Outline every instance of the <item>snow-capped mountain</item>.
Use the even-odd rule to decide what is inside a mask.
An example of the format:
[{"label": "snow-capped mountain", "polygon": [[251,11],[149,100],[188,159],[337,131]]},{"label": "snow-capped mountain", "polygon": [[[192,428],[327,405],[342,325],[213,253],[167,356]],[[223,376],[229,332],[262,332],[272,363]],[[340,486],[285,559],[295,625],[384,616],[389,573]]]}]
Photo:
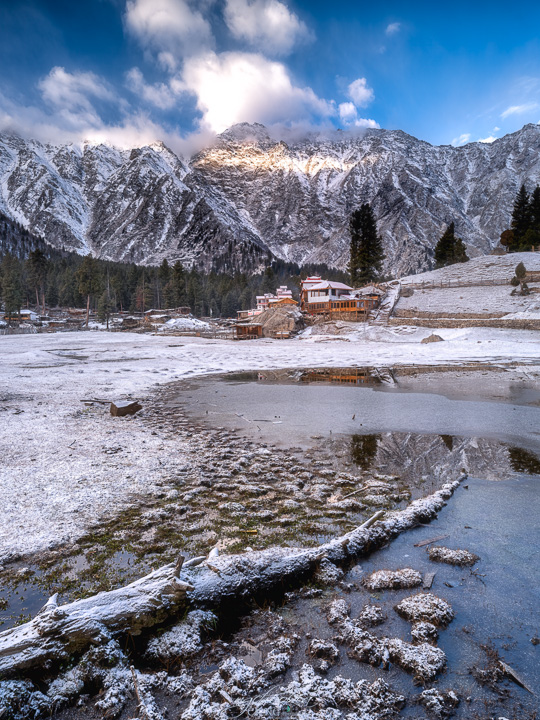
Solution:
[{"label": "snow-capped mountain", "polygon": [[369,130],[360,136],[338,131],[285,141],[274,139],[262,125],[239,124],[219,136],[214,144],[186,162],[160,143],[129,151],[89,143],[54,146],[6,135],[0,136],[0,210],[53,244],[105,258],[155,264],[165,258],[208,269],[252,270],[272,256],[301,263],[322,262],[344,268],[348,258],[348,220],[351,212],[365,202],[371,202],[385,246],[387,273],[404,274],[430,268],[433,247],[447,224],[453,220],[471,255],[484,254],[497,244],[502,230],[508,227],[514,197],[523,181],[530,188],[540,182],[540,126],[530,125],[491,144],[474,143],[458,148],[447,146],[435,147],[399,131]]}]

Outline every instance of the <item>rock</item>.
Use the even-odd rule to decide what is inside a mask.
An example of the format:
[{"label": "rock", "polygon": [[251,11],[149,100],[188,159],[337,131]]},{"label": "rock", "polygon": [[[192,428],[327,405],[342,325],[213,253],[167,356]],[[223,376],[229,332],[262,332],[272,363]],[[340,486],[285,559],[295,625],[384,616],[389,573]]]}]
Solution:
[{"label": "rock", "polygon": [[332,562],[325,558],[323,558],[320,562],[319,566],[314,575],[313,579],[320,584],[331,586],[337,584],[344,576],[344,572]]},{"label": "rock", "polygon": [[318,639],[314,639],[310,643],[307,649],[307,654],[314,658],[322,659],[330,663],[336,662],[339,657],[339,649],[331,642],[325,641]]},{"label": "rock", "polygon": [[202,647],[202,636],[205,631],[217,624],[217,617],[210,611],[195,610],[188,613],[184,620],[165,632],[161,636],[153,638],[148,644],[147,655],[160,660],[185,659],[197,653]]},{"label": "rock", "polygon": [[425,621],[429,622],[439,627],[444,627],[451,622],[454,617],[454,613],[450,605],[444,600],[429,593],[420,593],[404,599],[395,607],[396,612],[407,620],[412,622]]},{"label": "rock", "polygon": [[473,566],[480,558],[476,555],[466,550],[459,549],[455,550],[440,546],[428,548],[428,553],[429,559],[436,562],[441,562],[454,565],[465,566]]},{"label": "rock", "polygon": [[381,624],[385,621],[386,617],[381,607],[369,604],[364,606],[357,618],[357,622],[364,627],[373,627]]},{"label": "rock", "polygon": [[349,612],[349,605],[345,600],[341,599],[337,599],[332,602],[328,610],[327,615],[327,622],[330,624],[337,624],[343,621],[348,618]]},{"label": "rock", "polygon": [[142,409],[142,405],[137,401],[125,401],[116,403],[112,402],[110,406],[110,412],[112,416],[118,417],[122,417],[128,415],[133,415]]},{"label": "rock", "polygon": [[411,629],[411,634],[414,643],[426,643],[436,644],[438,637],[438,630],[436,626],[431,623],[425,621],[421,621],[414,624]]},{"label": "rock", "polygon": [[363,579],[362,583],[368,590],[375,591],[386,589],[401,589],[414,587],[422,584],[422,577],[420,573],[410,568],[395,570],[382,570],[374,572]]},{"label": "rock", "polygon": [[425,344],[444,341],[444,339],[438,335],[434,334],[431,334],[431,335],[421,340],[421,344]]},{"label": "rock", "polygon": [[424,706],[430,715],[437,719],[443,720],[453,714],[454,709],[459,705],[459,698],[453,690],[443,691],[433,688],[422,692],[419,698],[420,704]]}]

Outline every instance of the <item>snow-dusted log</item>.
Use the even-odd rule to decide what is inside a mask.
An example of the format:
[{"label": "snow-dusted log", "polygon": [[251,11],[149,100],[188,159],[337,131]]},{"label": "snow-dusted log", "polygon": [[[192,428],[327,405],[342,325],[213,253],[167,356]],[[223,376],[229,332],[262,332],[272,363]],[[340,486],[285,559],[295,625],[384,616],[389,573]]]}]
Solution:
[{"label": "snow-dusted log", "polygon": [[362,525],[349,533],[323,545],[308,549],[274,548],[227,556],[213,552],[202,564],[182,566],[182,558],[175,564],[165,566],[125,587],[61,606],[52,598],[32,621],[0,633],[0,676],[46,666],[86,649],[89,645],[108,641],[114,635],[125,633],[138,634],[142,629],[163,621],[174,614],[180,606],[211,607],[274,589],[310,576],[324,557],[334,564],[345,563],[380,547],[400,533],[436,516],[461,482],[463,477],[429,496],[415,501],[402,511],[389,513],[386,518]]},{"label": "snow-dusted log", "polygon": [[226,601],[240,599],[265,590],[270,590],[300,577],[310,575],[323,557],[337,564],[344,563],[378,548],[402,532],[424,522],[431,520],[444,505],[464,478],[458,480],[447,484],[434,494],[412,502],[406,509],[388,514],[385,519],[376,521],[370,526],[362,525],[349,533],[323,545],[308,549],[274,548],[235,555],[213,557],[210,563],[206,562],[194,567],[184,567],[182,575],[195,588],[188,596],[193,605],[211,607]]},{"label": "snow-dusted log", "polygon": [[125,587],[108,592],[103,592],[86,599],[63,605],[57,605],[56,596],[52,597],[32,621],[0,633],[0,676],[40,667],[44,668],[77,652],[81,652],[91,645],[109,640],[112,635],[128,632],[135,635],[140,633],[142,629],[163,621],[185,601],[186,592],[194,588],[178,578],[183,559],[176,563],[166,565]]}]

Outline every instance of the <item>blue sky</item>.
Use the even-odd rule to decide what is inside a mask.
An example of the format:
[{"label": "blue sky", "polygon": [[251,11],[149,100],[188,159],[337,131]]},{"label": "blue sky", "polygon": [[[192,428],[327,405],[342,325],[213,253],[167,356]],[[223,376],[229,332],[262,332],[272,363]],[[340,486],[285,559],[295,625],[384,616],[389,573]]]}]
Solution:
[{"label": "blue sky", "polygon": [[247,121],[302,129],[336,127],[353,130],[366,127],[398,128],[433,144],[455,144],[495,138],[540,120],[540,3],[460,2],[323,2],[316,0],[151,0],[0,0],[0,127],[54,142],[87,138],[128,145],[161,139],[186,155],[235,122]]}]

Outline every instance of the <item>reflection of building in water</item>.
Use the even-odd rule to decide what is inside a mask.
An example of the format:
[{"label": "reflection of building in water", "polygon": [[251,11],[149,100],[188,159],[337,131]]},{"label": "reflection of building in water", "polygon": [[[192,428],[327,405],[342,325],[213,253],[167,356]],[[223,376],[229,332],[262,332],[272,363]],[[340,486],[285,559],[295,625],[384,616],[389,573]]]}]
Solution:
[{"label": "reflection of building in water", "polygon": [[339,384],[358,385],[377,385],[381,383],[380,378],[372,374],[370,370],[366,368],[345,368],[347,369],[315,370],[305,371],[300,377],[301,381],[306,382],[323,382]]}]

